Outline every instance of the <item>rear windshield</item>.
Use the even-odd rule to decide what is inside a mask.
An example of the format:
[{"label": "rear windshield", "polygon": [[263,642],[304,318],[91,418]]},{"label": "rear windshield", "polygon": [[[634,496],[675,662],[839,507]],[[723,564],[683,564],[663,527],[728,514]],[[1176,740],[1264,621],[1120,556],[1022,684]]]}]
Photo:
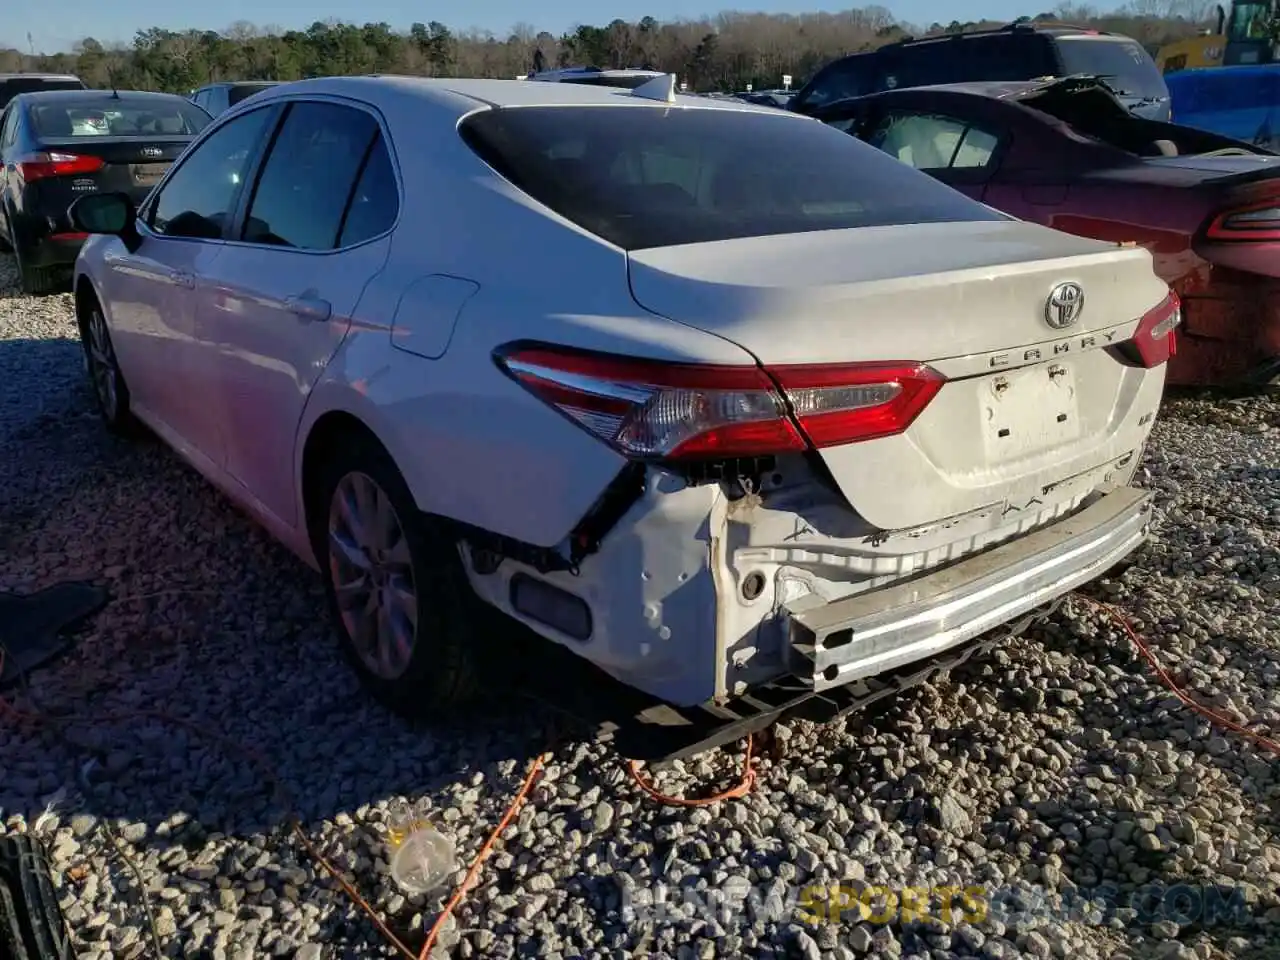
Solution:
[{"label": "rear windshield", "polygon": [[239,85],[229,88],[228,95],[228,105],[235,105],[253,95],[269,88],[272,84],[253,84],[251,85]]},{"label": "rear windshield", "polygon": [[892,224],[1001,220],[1004,216],[846,134],[819,123],[784,114],[694,108],[522,107],[490,110],[470,117],[463,126],[463,136],[479,155],[520,189],[561,215],[615,245],[630,250],[741,238]]},{"label": "rear windshield", "polygon": [[1098,75],[1107,79],[1110,86],[1123,96],[1146,98],[1163,98],[1168,96],[1168,91],[1160,72],[1149,54],[1136,41],[1094,37],[1065,36],[1056,38],[1065,75],[1078,74]]},{"label": "rear windshield", "polygon": [[72,79],[10,78],[0,81],[0,106],[5,105],[17,95],[27,93],[57,90],[72,90],[85,89],[83,82]]},{"label": "rear windshield", "polygon": [[51,139],[136,136],[172,136],[195,135],[211,122],[211,118],[197,107],[178,97],[159,97],[138,101],[114,100],[99,96],[91,100],[60,99],[55,103],[34,104],[29,112],[37,135]]}]

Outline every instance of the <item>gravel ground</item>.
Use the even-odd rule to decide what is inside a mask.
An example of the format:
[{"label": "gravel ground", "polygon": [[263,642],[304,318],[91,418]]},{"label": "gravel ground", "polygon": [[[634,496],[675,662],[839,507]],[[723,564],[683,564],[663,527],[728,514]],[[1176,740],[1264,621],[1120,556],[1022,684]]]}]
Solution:
[{"label": "gravel ground", "polygon": [[[916,689],[876,716],[832,728],[780,727],[784,757],[762,761],[759,785],[749,799],[687,812],[643,800],[614,756],[596,745],[564,744],[443,939],[458,957],[858,957],[1275,957],[1280,955],[1280,795],[1273,761],[1245,740],[1212,730],[1157,681],[1115,625],[1077,601],[1031,639],[1009,644],[937,685]],[[37,727],[0,719],[0,819],[7,830],[37,830],[53,849],[68,917],[85,959],[153,955],[155,939],[167,956],[369,956],[387,953],[377,933],[280,827],[283,804],[244,751],[260,753],[295,799],[308,834],[351,875],[397,930],[421,932],[441,902],[400,896],[385,875],[380,828],[393,798],[423,796],[467,863],[502,814],[530,759],[546,745],[547,717],[518,704],[456,729],[415,730],[367,704],[332,648],[315,579],[156,443],[115,441],[97,426],[82,375],[69,297],[19,297],[10,260],[0,257],[0,589],[26,589],[73,576],[108,581],[114,597],[63,664],[35,673],[28,694],[45,712],[93,710],[96,721]],[[1144,465],[1143,482],[1160,493],[1160,529],[1132,568],[1093,590],[1124,610],[1181,684],[1218,709],[1275,730],[1280,720],[1280,405],[1276,400],[1181,397],[1170,402]],[[1224,901],[1238,891],[1245,909],[1232,922],[1184,925],[1130,908],[1057,920],[1009,910],[977,924],[908,922],[802,925],[784,901],[790,887],[836,884],[1017,889],[1022,900],[1110,883],[1123,898],[1144,884],[1221,884]],[[647,892],[659,887],[727,892],[746,880],[760,896],[749,911],[645,910]],[[740,758],[728,750],[664,771],[659,782],[671,793],[731,775]],[[111,721],[109,714],[145,708],[185,722]]]}]

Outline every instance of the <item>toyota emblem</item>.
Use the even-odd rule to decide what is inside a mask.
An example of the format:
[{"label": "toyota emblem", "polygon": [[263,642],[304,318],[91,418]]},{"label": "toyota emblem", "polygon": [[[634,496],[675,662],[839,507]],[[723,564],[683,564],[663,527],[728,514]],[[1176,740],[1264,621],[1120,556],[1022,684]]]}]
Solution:
[{"label": "toyota emblem", "polygon": [[1064,329],[1074,324],[1080,318],[1084,304],[1084,290],[1078,283],[1066,282],[1057,285],[1051,290],[1045,305],[1045,319],[1047,324],[1054,329]]}]

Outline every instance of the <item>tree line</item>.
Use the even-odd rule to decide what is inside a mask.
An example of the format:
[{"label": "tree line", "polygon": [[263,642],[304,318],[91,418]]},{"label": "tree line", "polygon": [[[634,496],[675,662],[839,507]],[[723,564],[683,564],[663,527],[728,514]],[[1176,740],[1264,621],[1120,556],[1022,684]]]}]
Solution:
[{"label": "tree line", "polygon": [[[504,37],[480,29],[458,32],[437,21],[413,23],[404,33],[385,23],[316,22],[304,30],[264,29],[242,21],[221,32],[191,30],[179,32],[154,28],[138,31],[131,44],[106,44],[88,36],[68,52],[42,53],[10,47],[0,50],[0,72],[41,71],[76,73],[91,86],[185,92],[210,82],[241,79],[292,80],[316,76],[391,73],[433,76],[516,77],[534,69],[559,66],[646,67],[677,73],[695,91],[777,88],[786,74],[798,85],[824,63],[844,54],[866,50],[910,36],[921,36],[998,26],[992,21],[956,21],[918,26],[902,23],[881,5],[835,13],[783,14],[724,12],[712,18],[662,23],[649,16],[632,23],[618,18],[603,26],[583,25],[559,37],[521,22]],[[1129,35],[1153,50],[1165,43],[1193,36],[1214,25],[1212,0],[1133,0],[1118,11],[1105,14],[1086,4],[1067,3],[1023,20],[1062,22]]]}]

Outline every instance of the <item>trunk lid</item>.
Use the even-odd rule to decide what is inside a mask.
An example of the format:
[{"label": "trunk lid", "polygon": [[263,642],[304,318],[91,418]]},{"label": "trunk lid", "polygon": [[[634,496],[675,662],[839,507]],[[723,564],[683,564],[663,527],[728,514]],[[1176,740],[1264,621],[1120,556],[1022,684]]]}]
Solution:
[{"label": "trunk lid", "polygon": [[1250,185],[1280,177],[1280,156],[1263,154],[1218,156],[1202,155],[1144,158],[1140,164],[1090,171],[1084,176],[1086,181],[1135,181],[1146,184],[1183,188],[1205,185],[1215,187],[1233,187]]},{"label": "trunk lid", "polygon": [[[965,513],[1033,499],[1044,489],[1102,466],[1139,448],[1158,400],[1164,373],[1129,366],[1103,348],[1129,340],[1141,317],[1164,298],[1168,289],[1153,273],[1150,253],[1140,248],[1123,248],[1013,220],[881,227],[749,239],[631,252],[630,277],[634,299],[652,312],[724,337],[752,353],[766,367],[782,364],[918,361],[929,363],[949,381],[904,434],[821,450],[822,458],[847,499],[867,521],[888,531],[920,527]],[[1086,295],[1079,319],[1058,330],[1046,321],[1047,301],[1056,284],[1079,283]]]},{"label": "trunk lid", "polygon": [[40,210],[51,216],[63,211],[79,196],[96,191],[128,193],[137,204],[141,202],[190,143],[192,136],[179,136],[148,138],[126,137],[82,137],[41,139],[38,149],[48,153],[100,158],[104,165],[96,172],[46,178],[37,182]]}]

